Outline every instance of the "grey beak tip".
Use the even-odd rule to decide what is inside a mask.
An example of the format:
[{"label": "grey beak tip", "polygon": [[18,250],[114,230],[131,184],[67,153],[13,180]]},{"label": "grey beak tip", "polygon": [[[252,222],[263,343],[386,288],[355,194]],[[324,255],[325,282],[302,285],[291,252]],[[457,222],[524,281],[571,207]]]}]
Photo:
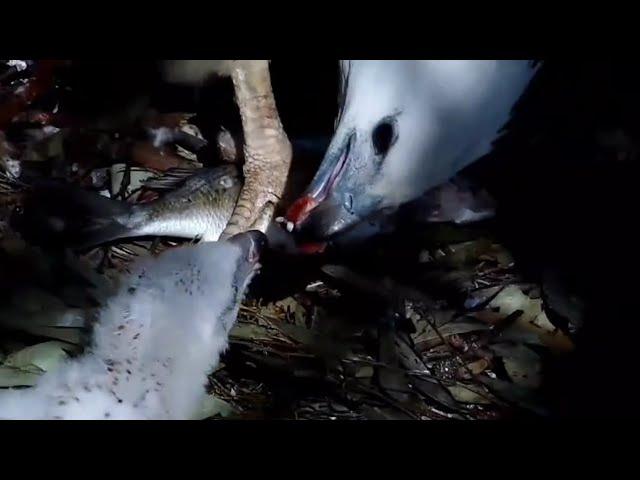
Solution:
[{"label": "grey beak tip", "polygon": [[246,232],[240,233],[230,238],[229,241],[238,245],[246,252],[250,259],[255,259],[268,247],[268,240],[265,234],[256,230],[252,230]]}]

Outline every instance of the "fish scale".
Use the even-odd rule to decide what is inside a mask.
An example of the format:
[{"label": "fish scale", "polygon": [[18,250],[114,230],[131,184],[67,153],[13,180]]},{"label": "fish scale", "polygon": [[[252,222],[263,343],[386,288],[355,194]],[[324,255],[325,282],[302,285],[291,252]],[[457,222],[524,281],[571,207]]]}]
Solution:
[{"label": "fish scale", "polygon": [[201,238],[206,241],[216,241],[225,227],[231,215],[240,190],[240,183],[235,181],[230,188],[221,189],[212,182],[208,181],[210,176],[207,171],[204,179],[196,178],[183,188],[169,194],[159,201],[137,206],[132,214],[131,233],[140,236],[150,235],[179,237],[184,238]]},{"label": "fish scale", "polygon": [[[178,186],[156,200],[141,204],[132,204],[107,198],[93,192],[66,185],[48,185],[33,188],[20,213],[14,213],[12,224],[31,244],[58,243],[75,248],[87,248],[122,239],[149,236],[162,236],[213,241],[217,240],[226,226],[236,204],[242,185],[242,179],[236,165],[226,165],[217,167],[179,173],[170,183],[171,187]],[[167,189],[162,180],[155,179],[156,189]],[[186,177],[180,185],[180,179]]]}]

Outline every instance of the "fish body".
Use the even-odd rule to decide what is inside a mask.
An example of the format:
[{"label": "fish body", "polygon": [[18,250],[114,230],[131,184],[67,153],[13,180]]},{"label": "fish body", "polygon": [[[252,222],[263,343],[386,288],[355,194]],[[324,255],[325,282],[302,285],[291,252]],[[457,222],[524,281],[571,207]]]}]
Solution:
[{"label": "fish body", "polygon": [[81,249],[127,238],[161,236],[215,241],[219,238],[231,215],[242,186],[242,180],[236,165],[226,165],[214,168],[198,170],[180,183],[178,188],[167,193],[158,199],[147,203],[135,204],[114,200],[84,189],[57,184],[35,185],[27,195],[22,208],[12,216],[12,225],[30,243],[42,245],[61,245]]},{"label": "fish body", "polygon": [[187,179],[181,188],[168,193],[158,200],[144,204],[134,205],[128,215],[117,220],[126,226],[131,236],[163,236],[185,238],[199,238],[205,241],[216,241],[226,226],[237,200],[242,184],[235,167],[231,165],[201,171]]}]

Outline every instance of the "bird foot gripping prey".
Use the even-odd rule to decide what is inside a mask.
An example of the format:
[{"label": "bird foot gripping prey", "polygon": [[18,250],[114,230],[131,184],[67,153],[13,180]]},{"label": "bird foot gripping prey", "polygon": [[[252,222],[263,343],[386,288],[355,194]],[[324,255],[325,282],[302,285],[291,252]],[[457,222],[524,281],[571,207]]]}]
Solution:
[{"label": "bird foot gripping prey", "polygon": [[291,163],[292,153],[291,145],[280,120],[272,90],[267,60],[234,61],[231,74],[235,90],[236,99],[241,115],[244,134],[244,170],[245,182],[234,211],[221,240],[243,231],[254,230],[266,232],[285,189]]},{"label": "bird foot gripping prey", "polygon": [[[244,143],[242,152],[226,152],[224,143],[220,145],[224,158],[235,157],[235,163],[243,162],[245,182],[233,213],[221,238],[225,239],[238,233],[254,229],[266,232],[284,192],[289,174],[292,154],[291,146],[280,120],[272,90],[268,60],[241,60],[191,61],[165,61],[165,79],[171,83],[178,82],[196,83],[213,74],[230,76],[233,82],[236,100],[242,120]],[[33,83],[33,87],[13,104],[0,108],[0,127],[26,106],[33,97],[44,89],[42,81]],[[42,62],[44,73],[35,79],[51,80],[50,72],[57,63]]]}]

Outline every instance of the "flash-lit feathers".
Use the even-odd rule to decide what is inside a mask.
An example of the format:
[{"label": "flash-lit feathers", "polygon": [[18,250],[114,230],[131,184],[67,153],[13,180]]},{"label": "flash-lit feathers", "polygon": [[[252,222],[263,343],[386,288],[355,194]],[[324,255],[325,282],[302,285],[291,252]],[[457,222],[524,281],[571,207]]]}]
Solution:
[{"label": "flash-lit feathers", "polygon": [[[365,149],[370,143],[371,134],[380,119],[391,116],[397,118],[397,141],[386,157],[378,179],[372,179],[371,193],[382,197],[382,206],[395,206],[415,198],[431,188],[449,179],[467,165],[488,152],[501,129],[509,119],[513,105],[517,101],[536,71],[529,60],[502,61],[498,60],[425,60],[421,61],[355,60],[342,63],[345,95],[336,136],[345,136],[354,131],[361,139],[359,146]],[[356,163],[371,163],[373,145],[369,150],[354,152]],[[349,168],[359,168],[358,164]]]},{"label": "flash-lit feathers", "polygon": [[235,320],[244,286],[235,284],[236,270],[242,253],[240,247],[226,242],[200,244],[168,251],[156,259],[149,259],[138,264],[123,282],[118,294],[111,298],[101,312],[94,331],[92,347],[81,357],[69,360],[55,371],[45,374],[33,389],[2,392],[0,396],[0,418],[47,419],[188,419],[196,412],[203,398],[206,375],[214,368],[227,345],[228,330]]}]

